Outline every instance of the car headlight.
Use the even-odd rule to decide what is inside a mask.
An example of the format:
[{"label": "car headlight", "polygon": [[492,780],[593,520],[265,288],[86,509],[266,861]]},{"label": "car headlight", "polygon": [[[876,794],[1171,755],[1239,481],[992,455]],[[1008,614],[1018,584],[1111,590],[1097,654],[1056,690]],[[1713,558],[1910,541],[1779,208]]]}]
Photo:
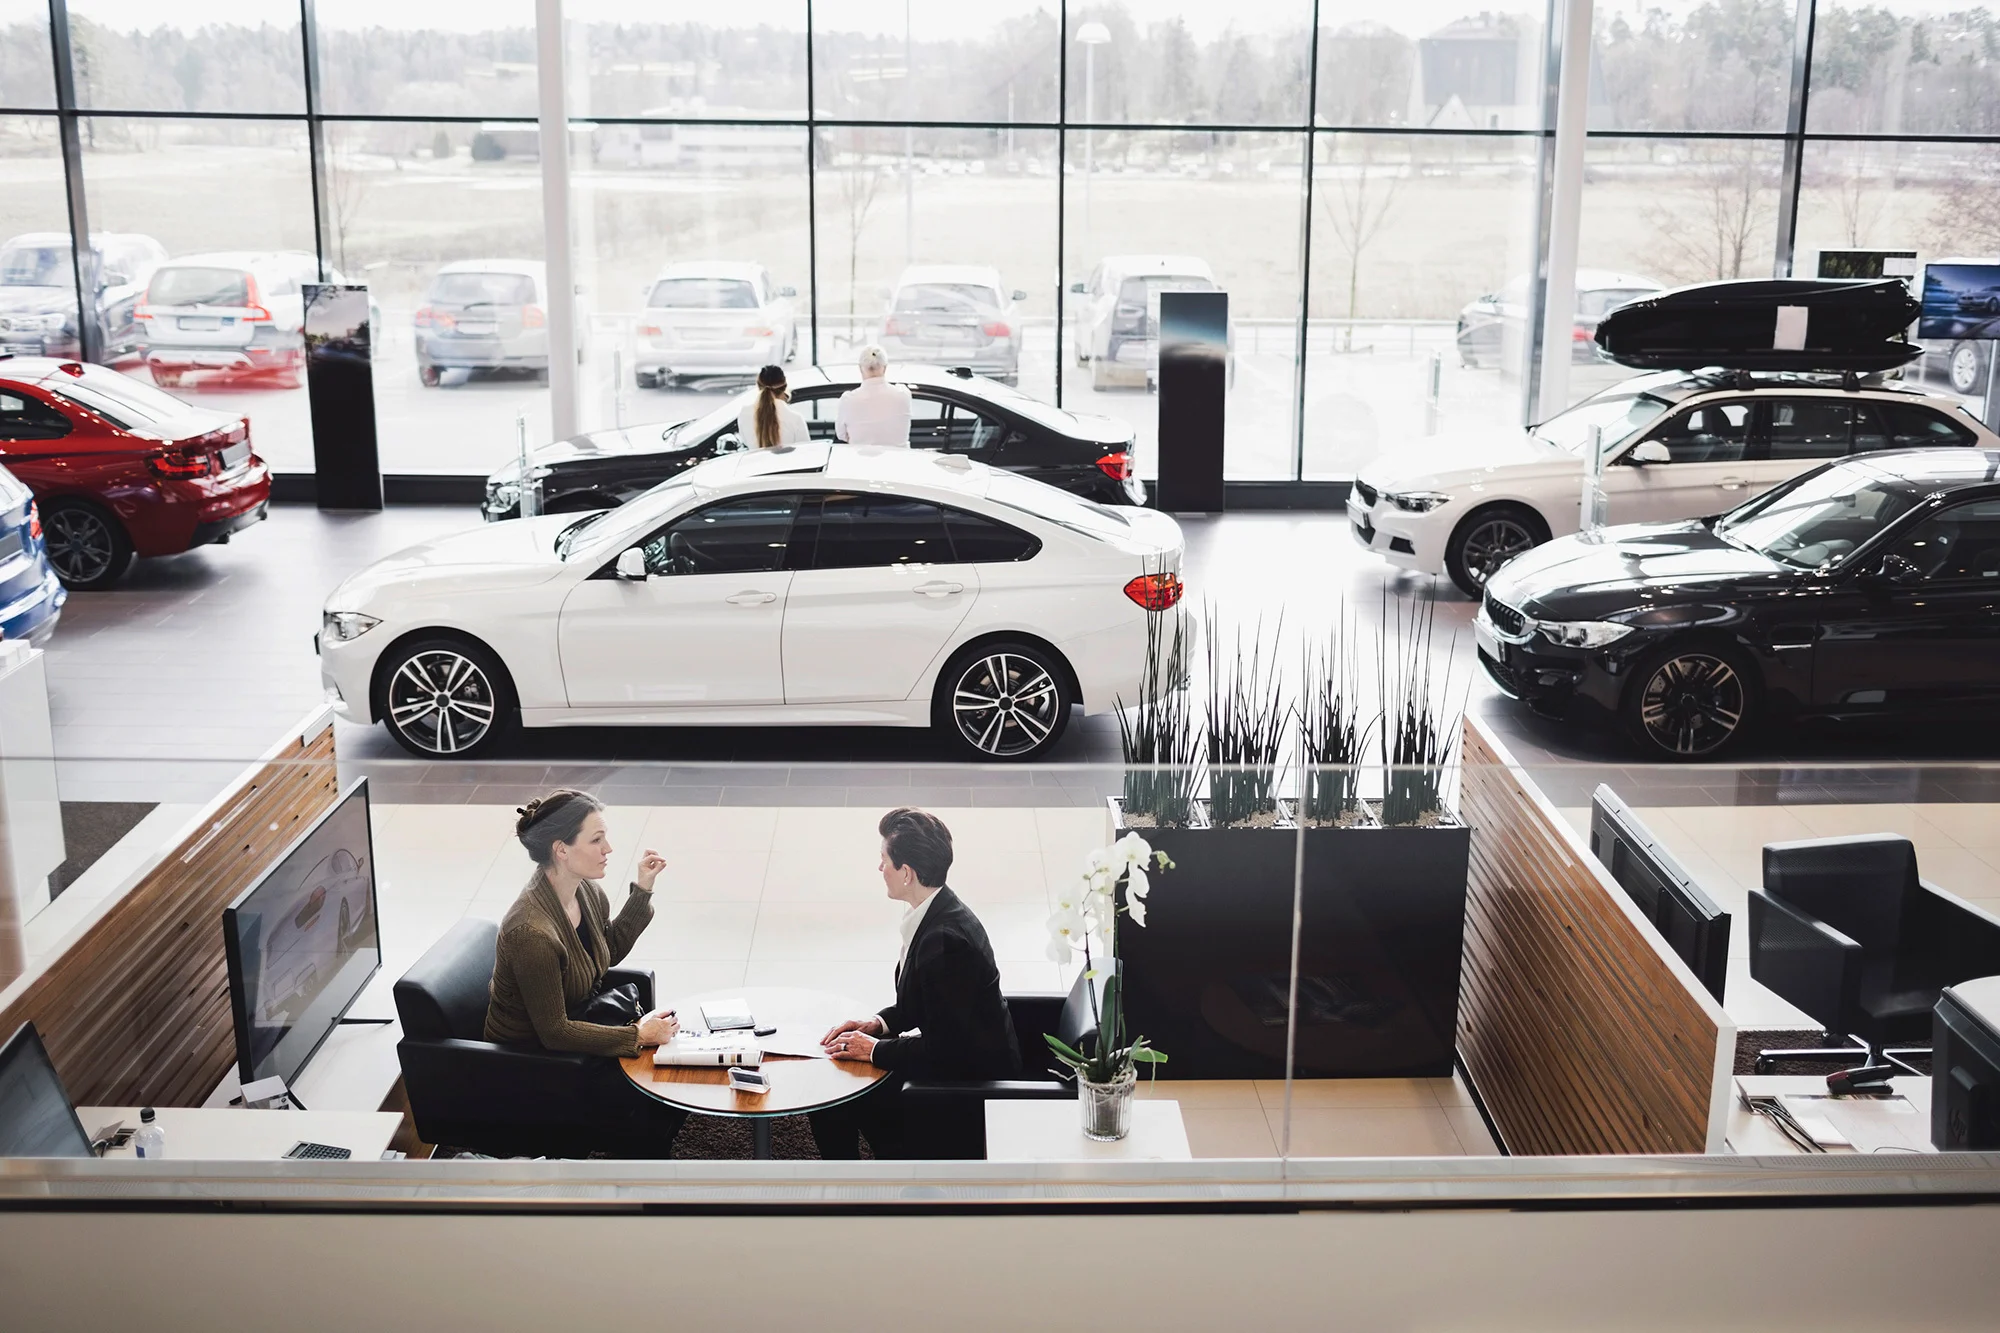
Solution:
[{"label": "car headlight", "polygon": [[1390,492],[1384,493],[1384,498],[1398,508],[1408,512],[1427,513],[1448,502],[1451,498],[1448,494],[1428,491],[1398,493]]},{"label": "car headlight", "polygon": [[1622,623],[1591,621],[1570,622],[1537,622],[1536,629],[1543,637],[1560,646],[1591,649],[1601,648],[1614,643],[1633,632],[1633,627]]},{"label": "car headlight", "polygon": [[326,641],[338,643],[352,641],[381,623],[379,618],[356,612],[326,612],[323,616],[323,637]]}]

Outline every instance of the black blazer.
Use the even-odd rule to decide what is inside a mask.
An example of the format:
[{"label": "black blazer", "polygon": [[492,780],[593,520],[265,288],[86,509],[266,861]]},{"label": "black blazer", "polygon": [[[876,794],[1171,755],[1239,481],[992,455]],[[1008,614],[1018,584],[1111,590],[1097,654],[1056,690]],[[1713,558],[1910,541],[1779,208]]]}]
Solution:
[{"label": "black blazer", "polygon": [[[873,1047],[873,1064],[908,1075],[939,1078],[1006,1079],[1019,1077],[1021,1065],[1018,1041],[1001,991],[994,953],[981,922],[953,891],[943,886],[929,904],[897,973],[896,1001],[880,1013],[889,1035]],[[910,1029],[921,1029],[920,1035],[895,1036]]]}]

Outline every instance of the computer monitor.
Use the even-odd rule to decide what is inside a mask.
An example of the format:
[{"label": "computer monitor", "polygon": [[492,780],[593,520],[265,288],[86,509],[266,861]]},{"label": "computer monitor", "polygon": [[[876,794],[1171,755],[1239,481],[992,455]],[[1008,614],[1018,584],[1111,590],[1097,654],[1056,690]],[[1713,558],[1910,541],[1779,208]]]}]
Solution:
[{"label": "computer monitor", "polygon": [[0,1049],[0,1157],[92,1157],[89,1139],[32,1021],[21,1026]]},{"label": "computer monitor", "polygon": [[245,1084],[276,1075],[291,1083],[346,1013],[381,963],[367,779],[360,779],[275,862],[256,883],[223,912],[223,928],[241,1082]]},{"label": "computer monitor", "polygon": [[1941,1151],[2000,1151],[2000,977],[1988,977],[1945,987],[1934,1011],[1932,1066],[1932,1143]]},{"label": "computer monitor", "polygon": [[1608,786],[1601,785],[1593,792],[1590,849],[1717,1001],[1723,1000],[1726,977],[1730,918],[1696,885],[1695,881]]}]

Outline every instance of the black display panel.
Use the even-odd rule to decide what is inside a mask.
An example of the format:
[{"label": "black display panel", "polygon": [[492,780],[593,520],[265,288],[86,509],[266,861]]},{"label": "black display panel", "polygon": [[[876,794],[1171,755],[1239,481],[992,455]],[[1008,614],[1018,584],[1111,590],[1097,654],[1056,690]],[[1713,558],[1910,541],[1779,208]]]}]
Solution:
[{"label": "black display panel", "polygon": [[1158,393],[1159,472],[1156,505],[1168,512],[1220,512],[1224,507],[1224,430],[1230,359],[1227,292],[1167,291],[1160,293]]},{"label": "black display panel", "polygon": [[309,401],[314,449],[317,506],[333,510],[381,510],[383,497],[372,381],[372,336],[368,290],[365,285],[303,283]]},{"label": "black display panel", "polygon": [[1722,1002],[1726,979],[1730,918],[1696,884],[1691,876],[1607,786],[1599,786],[1593,795],[1590,850],[1716,1000]]},{"label": "black display panel", "polygon": [[241,1082],[246,1083],[276,1075],[291,1083],[379,968],[381,959],[367,784],[362,778],[245,893],[223,912],[223,924]]},{"label": "black display panel", "polygon": [[26,1023],[0,1049],[0,1157],[91,1157],[90,1142],[33,1023]]}]

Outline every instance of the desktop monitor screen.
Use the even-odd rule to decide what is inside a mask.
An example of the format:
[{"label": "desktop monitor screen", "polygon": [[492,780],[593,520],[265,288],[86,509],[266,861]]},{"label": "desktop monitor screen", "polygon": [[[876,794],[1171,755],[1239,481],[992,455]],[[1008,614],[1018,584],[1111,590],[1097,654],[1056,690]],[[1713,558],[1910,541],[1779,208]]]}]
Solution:
[{"label": "desktop monitor screen", "polygon": [[0,1050],[0,1157],[91,1157],[90,1142],[33,1023],[23,1024]]},{"label": "desktop monitor screen", "polygon": [[223,922],[241,1079],[244,1084],[275,1075],[291,1083],[381,965],[367,783],[363,778],[282,855],[257,883],[225,910]]},{"label": "desktop monitor screen", "polygon": [[1719,1003],[1725,989],[1730,918],[1697,885],[1687,872],[1607,786],[1599,786],[1593,796],[1589,849]]}]

